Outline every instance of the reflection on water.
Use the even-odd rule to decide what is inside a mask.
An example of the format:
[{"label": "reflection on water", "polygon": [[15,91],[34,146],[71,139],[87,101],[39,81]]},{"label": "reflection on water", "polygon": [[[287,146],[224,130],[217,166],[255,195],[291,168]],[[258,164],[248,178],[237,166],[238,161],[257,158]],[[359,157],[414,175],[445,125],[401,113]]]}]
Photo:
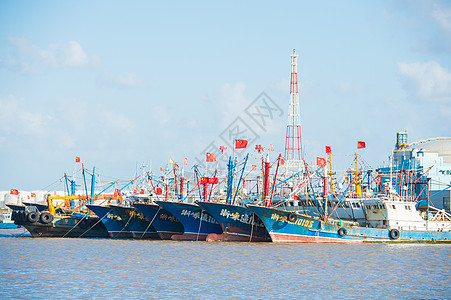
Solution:
[{"label": "reflection on water", "polygon": [[24,229],[0,230],[0,298],[144,298],[192,298],[196,299],[235,298],[342,298],[451,299],[451,291],[449,286],[451,245],[441,244],[434,245],[428,244],[310,244],[224,243],[153,241],[95,239],[32,238],[23,236]]}]

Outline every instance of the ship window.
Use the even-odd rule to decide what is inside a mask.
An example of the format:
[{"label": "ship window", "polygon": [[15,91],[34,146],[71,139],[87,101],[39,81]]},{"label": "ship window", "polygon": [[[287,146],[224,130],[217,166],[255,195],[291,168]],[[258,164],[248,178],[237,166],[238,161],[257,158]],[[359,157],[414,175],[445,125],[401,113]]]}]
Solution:
[{"label": "ship window", "polygon": [[395,209],[396,209],[395,205],[392,205],[392,208]]},{"label": "ship window", "polygon": [[360,204],[359,203],[355,203],[357,208],[360,208]]},{"label": "ship window", "polygon": [[450,197],[443,197],[443,208],[446,210],[450,210]]}]

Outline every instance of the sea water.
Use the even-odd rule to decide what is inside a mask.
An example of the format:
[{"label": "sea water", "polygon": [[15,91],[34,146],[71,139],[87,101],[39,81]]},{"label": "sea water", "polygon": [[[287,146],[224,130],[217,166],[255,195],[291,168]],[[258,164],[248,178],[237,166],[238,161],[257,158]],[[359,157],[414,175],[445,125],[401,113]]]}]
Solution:
[{"label": "sea water", "polygon": [[59,299],[63,298],[84,299],[144,298],[153,299],[267,299],[271,298],[288,299],[451,299],[450,281],[451,269],[450,259],[451,245],[447,244],[298,244],[191,242],[65,238],[32,238],[22,229],[0,231],[0,299]]}]

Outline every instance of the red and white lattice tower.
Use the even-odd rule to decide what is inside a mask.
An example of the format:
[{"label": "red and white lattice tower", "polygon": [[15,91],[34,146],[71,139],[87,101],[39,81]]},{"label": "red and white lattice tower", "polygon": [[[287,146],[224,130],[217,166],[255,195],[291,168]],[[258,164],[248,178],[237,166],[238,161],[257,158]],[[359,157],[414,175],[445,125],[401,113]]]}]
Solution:
[{"label": "red and white lattice tower", "polygon": [[286,132],[285,155],[285,161],[286,175],[290,176],[297,172],[301,171],[303,165],[302,160],[303,162],[302,141],[301,136],[300,113],[298,88],[297,67],[297,58],[298,56],[293,49],[293,53],[291,56],[291,70],[290,93],[290,102],[288,114],[288,119]]}]

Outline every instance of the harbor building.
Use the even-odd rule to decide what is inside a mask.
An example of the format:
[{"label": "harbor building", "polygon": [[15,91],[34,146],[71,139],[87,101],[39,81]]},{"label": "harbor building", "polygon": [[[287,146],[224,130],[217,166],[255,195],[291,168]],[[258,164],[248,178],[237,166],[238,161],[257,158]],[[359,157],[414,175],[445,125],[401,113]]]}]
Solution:
[{"label": "harbor building", "polygon": [[[407,143],[407,132],[398,132],[395,147],[392,154],[391,165],[378,170],[383,173],[382,180],[386,182],[391,180],[394,188],[406,190],[410,188],[406,184],[415,182],[414,192],[416,200],[427,200],[426,193],[429,188],[429,200],[436,208],[443,209],[450,211],[451,186],[451,137],[442,137],[432,138],[411,143]],[[413,176],[408,175],[413,174]]]}]

